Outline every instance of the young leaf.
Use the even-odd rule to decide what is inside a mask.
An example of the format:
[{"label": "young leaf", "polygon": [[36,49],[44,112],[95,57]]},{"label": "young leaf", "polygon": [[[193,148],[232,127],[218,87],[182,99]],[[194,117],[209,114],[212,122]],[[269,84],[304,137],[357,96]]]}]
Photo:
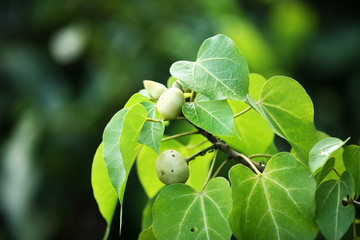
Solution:
[{"label": "young leaf", "polygon": [[196,99],[195,101],[190,103],[188,102],[184,104],[182,110],[184,115],[190,122],[199,127],[215,135],[234,136],[238,136],[237,132],[234,125],[234,120],[233,113],[229,105],[226,100],[216,101],[208,101],[200,100]]},{"label": "young leaf", "polygon": [[[261,153],[265,153],[267,149],[272,143],[274,138],[274,134],[263,117],[257,113],[254,109],[252,109],[240,116],[234,119],[236,129],[240,137],[222,137],[223,140],[232,147],[237,150],[247,155],[257,154]],[[250,74],[249,77],[250,81],[249,88],[249,94],[256,100],[260,99],[259,98],[260,91],[265,82],[265,78],[258,74]],[[232,109],[234,114],[236,114],[246,109],[248,105],[238,100],[229,100],[228,102]]]},{"label": "young leaf", "polygon": [[248,86],[249,82],[248,77],[248,67],[245,59],[233,41],[224,35],[219,34],[204,41],[200,48],[196,62],[184,61],[180,61],[176,62],[171,66],[170,71],[171,75],[182,82],[187,87],[194,91],[204,95],[211,100],[216,100],[235,99],[245,101],[247,100]]},{"label": "young leaf", "polygon": [[[151,148],[158,154],[159,154],[159,149],[160,143],[164,133],[165,127],[164,121],[154,122],[150,121],[146,121],[141,131],[138,141],[140,143],[146,145]],[[151,102],[142,102],[141,104],[144,106],[147,112],[147,118],[156,119],[160,119],[156,111],[156,104],[155,104]]]},{"label": "young leaf", "polygon": [[239,239],[314,239],[317,233],[317,229],[315,221],[315,192],[316,184],[309,169],[295,157],[289,153],[278,153],[270,159],[264,172],[260,175],[256,175],[246,167],[242,165],[237,165],[232,168],[229,173],[232,189],[232,196],[234,204],[229,219],[230,225],[236,238]]},{"label": "young leaf", "polygon": [[144,102],[149,101],[149,98],[148,98],[142,94],[140,93],[135,93],[135,94],[131,96],[131,97],[127,102],[124,107],[125,108],[129,108],[136,104]]},{"label": "young leaf", "polygon": [[180,239],[186,240],[191,239],[230,239],[231,235],[231,231],[227,220],[232,204],[230,188],[228,181],[223,178],[216,178],[210,180],[204,191],[199,193],[194,189],[187,185],[183,184],[173,184],[168,186],[161,191],[155,201],[153,208],[153,232],[157,240]]},{"label": "young leaf", "polygon": [[147,115],[145,108],[140,104],[136,104],[128,109],[123,109],[116,113],[104,129],[103,138],[103,156],[110,180],[118,195],[120,203],[122,206],[127,179],[131,168],[135,159],[138,145],[137,140]]},{"label": "young leaf", "polygon": [[350,173],[345,171],[339,180],[329,180],[324,182],[320,185],[316,192],[316,220],[320,229],[322,233],[327,239],[332,240],[336,240],[340,239],[346,232],[349,228],[355,216],[355,210],[352,204],[345,206],[342,203],[342,199],[346,197],[347,195],[351,196],[354,191],[354,181]]},{"label": "young leaf", "polygon": [[253,98],[249,96],[249,102],[265,119],[269,125],[269,126],[275,133],[289,142],[292,146],[301,160],[305,163],[307,163],[310,150],[317,141],[317,133],[313,123],[314,111],[312,101],[303,88],[297,81],[288,77],[280,76],[276,76],[266,81],[260,93],[259,101],[256,102]]},{"label": "young leaf", "polygon": [[355,190],[357,197],[360,193],[360,147],[355,145],[351,145],[346,147],[343,153],[343,161],[346,168],[352,175],[354,179],[355,183]]},{"label": "young leaf", "polygon": [[324,139],[320,141],[311,149],[309,157],[309,166],[313,173],[316,173],[326,162],[330,157],[330,155],[343,146],[347,140],[344,142],[341,140],[337,138],[330,137]]},{"label": "young leaf", "polygon": [[105,234],[104,239],[107,239],[111,225],[112,220],[117,204],[118,199],[117,194],[110,181],[108,174],[102,154],[103,144],[100,144],[95,154],[92,166],[91,177],[91,182],[93,190],[94,196],[98,205],[101,214],[107,223],[107,229]]},{"label": "young leaf", "polygon": [[316,180],[318,186],[332,170],[333,170],[335,162],[335,158],[333,157],[331,157],[324,165],[320,172],[316,175]]}]

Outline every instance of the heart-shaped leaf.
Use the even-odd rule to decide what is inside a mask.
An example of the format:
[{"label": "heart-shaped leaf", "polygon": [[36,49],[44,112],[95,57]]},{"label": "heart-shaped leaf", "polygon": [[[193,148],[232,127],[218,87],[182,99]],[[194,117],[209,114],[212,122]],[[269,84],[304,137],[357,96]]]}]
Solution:
[{"label": "heart-shaped leaf", "polygon": [[322,183],[319,187],[316,192],[316,220],[320,229],[322,233],[327,239],[332,240],[336,240],[340,239],[346,232],[349,228],[355,216],[355,210],[352,204],[345,206],[342,204],[342,200],[348,195],[351,196],[354,191],[354,180],[349,172],[345,171],[339,180],[329,180]]},{"label": "heart-shaped leaf", "polygon": [[135,158],[139,144],[137,142],[138,137],[146,119],[147,114],[145,108],[140,104],[135,104],[130,108],[122,109],[115,114],[104,129],[103,138],[103,156],[110,180],[117,193],[121,205],[122,205],[127,179]]},{"label": "heart-shaped leaf", "polygon": [[197,99],[193,102],[188,102],[184,104],[182,110],[184,115],[190,122],[199,127],[215,135],[232,136],[238,136],[237,132],[234,125],[234,118],[233,113],[229,105],[226,100],[217,100],[210,101]]},{"label": "heart-shaped leaf", "polygon": [[138,141],[140,143],[146,145],[151,148],[158,154],[159,154],[159,149],[160,143],[164,133],[165,127],[165,126],[164,122],[157,113],[156,106],[157,105],[152,102],[142,102],[141,104],[144,106],[147,112],[147,118],[161,120],[157,122],[149,121],[145,122],[140,134]]},{"label": "heart-shaped leaf", "polygon": [[231,184],[234,205],[229,218],[230,225],[236,238],[239,239],[314,239],[317,233],[317,227],[315,221],[315,193],[316,183],[309,168],[302,163],[290,153],[279,153],[272,157],[269,161],[264,172],[260,175],[256,175],[249,169],[242,165],[237,165],[232,168],[229,173]]},{"label": "heart-shaped leaf", "polygon": [[355,190],[357,197],[360,193],[360,147],[355,145],[351,145],[346,147],[343,153],[343,161],[346,168],[352,175],[354,179],[355,185]]},{"label": "heart-shaped leaf", "polygon": [[143,103],[141,102],[149,101],[149,98],[140,93],[135,93],[135,94],[131,96],[131,97],[127,102],[124,107],[125,108],[129,108],[138,103]]},{"label": "heart-shaped leaf", "polygon": [[107,239],[111,225],[112,219],[117,205],[118,199],[117,193],[113,187],[109,178],[108,174],[102,154],[103,146],[101,143],[95,154],[92,166],[91,177],[91,181],[93,192],[101,214],[107,223],[107,229],[105,234],[104,239]]},{"label": "heart-shaped leaf", "polygon": [[204,41],[199,50],[196,62],[184,61],[180,61],[176,62],[171,66],[170,71],[171,75],[182,82],[187,87],[196,92],[203,94],[211,100],[215,100],[234,99],[246,101],[247,97],[249,80],[248,79],[248,67],[245,59],[233,41],[224,35],[219,34]]},{"label": "heart-shaped leaf", "polygon": [[187,185],[183,184],[173,184],[166,187],[161,191],[155,201],[153,208],[153,232],[157,240],[180,239],[186,240],[191,239],[230,239],[232,233],[227,220],[232,204],[230,188],[228,181],[223,178],[215,178],[210,181],[203,192],[199,192]]},{"label": "heart-shaped leaf", "polygon": [[309,157],[309,166],[313,173],[316,173],[326,162],[330,157],[332,153],[333,153],[340,148],[345,144],[347,140],[343,142],[343,141],[337,138],[330,137],[322,140],[315,144],[315,146],[311,149]]},{"label": "heart-shaped leaf", "polygon": [[287,140],[292,146],[301,160],[306,164],[309,156],[309,152],[318,139],[316,130],[313,122],[314,116],[314,109],[311,99],[301,85],[296,81],[288,77],[280,76],[276,76],[266,81],[260,93],[260,97],[257,102],[249,95],[249,103],[263,116],[274,133]]}]

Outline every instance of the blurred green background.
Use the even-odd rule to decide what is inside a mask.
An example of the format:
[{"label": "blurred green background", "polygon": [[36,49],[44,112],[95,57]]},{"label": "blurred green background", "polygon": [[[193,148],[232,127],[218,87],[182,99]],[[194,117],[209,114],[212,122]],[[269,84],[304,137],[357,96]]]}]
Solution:
[{"label": "blurred green background", "polygon": [[[142,80],[149,79],[165,83],[169,75],[169,67],[175,61],[185,59],[194,60],[198,49],[203,40],[218,33],[226,34],[233,39],[248,60],[250,72],[256,72],[268,78],[274,75],[285,75],[293,77],[303,85],[313,100],[315,108],[315,121],[317,128],[342,139],[352,136],[350,143],[360,144],[360,17],[352,1],[248,0],[194,0],[190,1],[170,0],[113,0],[101,1],[63,0],[39,1],[2,0],[0,4],[0,233],[0,239],[31,240],[54,239],[101,239],[105,230],[105,222],[98,211],[91,189],[90,180],[92,158],[101,139],[103,129],[113,114],[117,112],[131,95],[142,88]],[[133,170],[125,193],[123,234],[120,239],[136,239],[140,229],[141,212],[147,200]],[[117,233],[119,221],[116,213],[110,238],[118,239]]]}]

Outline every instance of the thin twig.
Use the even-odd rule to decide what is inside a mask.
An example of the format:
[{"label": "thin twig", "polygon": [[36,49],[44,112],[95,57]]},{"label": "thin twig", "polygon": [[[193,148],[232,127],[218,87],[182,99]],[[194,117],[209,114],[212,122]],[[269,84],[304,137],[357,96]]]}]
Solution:
[{"label": "thin twig", "polygon": [[157,119],[147,118],[146,121],[155,122],[160,122],[164,120],[160,119]]},{"label": "thin twig", "polygon": [[250,106],[244,110],[240,112],[235,115],[234,114],[234,119],[245,113],[250,110],[251,110],[251,107]]},{"label": "thin twig", "polygon": [[196,157],[205,155],[208,151],[215,149],[217,147],[214,145],[212,145],[194,154],[187,158],[186,157],[186,162],[188,162],[196,158]]},{"label": "thin twig", "polygon": [[270,158],[274,156],[270,154],[254,154],[247,157],[249,158],[249,159],[261,157]]},{"label": "thin twig", "polygon": [[213,170],[217,155],[218,151],[218,149],[216,149],[212,162],[212,164],[211,164],[207,178],[200,192],[203,192],[204,189],[208,183],[210,179],[211,174]]},{"label": "thin twig", "polygon": [[177,117],[176,120],[187,120],[187,118],[185,117]]},{"label": "thin twig", "polygon": [[253,163],[253,161],[244,155],[240,153],[237,154],[246,161],[248,162],[248,163],[256,173],[257,175],[261,175],[261,173],[258,169]]},{"label": "thin twig", "polygon": [[227,160],[223,161],[216,171],[212,177],[213,178],[214,178],[218,175],[220,171],[225,165],[229,160],[230,159],[225,159]]},{"label": "thin twig", "polygon": [[194,131],[190,132],[187,132],[178,134],[164,138],[161,140],[162,142],[170,140],[176,138],[189,135],[195,134],[199,134],[199,131]]},{"label": "thin twig", "polygon": [[340,175],[335,168],[331,169],[336,173],[339,178],[342,177]]}]

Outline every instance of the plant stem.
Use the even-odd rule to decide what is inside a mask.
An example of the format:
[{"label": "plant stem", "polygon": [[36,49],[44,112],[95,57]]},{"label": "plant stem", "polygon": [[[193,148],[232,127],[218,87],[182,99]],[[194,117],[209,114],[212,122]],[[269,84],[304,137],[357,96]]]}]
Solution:
[{"label": "plant stem", "polygon": [[269,154],[255,154],[251,155],[248,157],[249,159],[261,157],[271,158],[273,155]]},{"label": "plant stem", "polygon": [[356,240],[357,238],[356,226],[355,219],[353,221],[353,239]]},{"label": "plant stem", "polygon": [[255,166],[251,160],[252,159],[250,159],[244,155],[240,153],[237,154],[244,159],[244,160],[248,162],[248,163],[256,173],[257,175],[261,175],[261,173]]},{"label": "plant stem", "polygon": [[[227,154],[227,155],[229,159],[233,159],[244,165],[248,167],[256,173],[257,173],[253,168],[253,167],[257,168],[258,172],[260,172],[260,173],[265,169],[265,165],[257,163],[249,159],[248,160],[250,161],[248,161],[240,156],[238,152],[233,149],[228,145],[217,138],[213,135],[206,131],[194,125],[199,131],[199,133],[203,135],[205,137],[212,143],[220,150]],[[249,165],[251,161],[252,165]]]},{"label": "plant stem", "polygon": [[155,122],[160,122],[164,120],[160,119],[157,119],[147,118],[146,121]]},{"label": "plant stem", "polygon": [[177,117],[176,120],[187,120],[187,118],[185,117]]},{"label": "plant stem", "polygon": [[192,160],[199,156],[203,156],[204,155],[209,151],[216,148],[216,146],[214,145],[212,145],[194,154],[187,158],[186,157],[186,161],[187,163]]},{"label": "plant stem", "polygon": [[336,173],[339,178],[342,177],[340,175],[335,168],[331,169]]},{"label": "plant stem", "polygon": [[193,102],[194,98],[194,91],[192,89],[190,97],[190,102]]},{"label": "plant stem", "polygon": [[182,133],[167,137],[162,139],[162,143],[164,141],[166,141],[179,137],[190,135],[195,134],[199,134],[199,132],[197,131],[191,131],[193,132],[188,132]]},{"label": "plant stem", "polygon": [[220,171],[225,165],[229,160],[230,159],[226,159],[226,160],[222,162],[222,163],[218,168],[212,177],[213,178],[214,178],[218,175]]},{"label": "plant stem", "polygon": [[251,107],[250,106],[244,110],[240,112],[235,115],[234,114],[234,119],[245,113],[250,110],[251,110]]},{"label": "plant stem", "polygon": [[213,170],[217,155],[218,151],[218,149],[216,149],[212,162],[212,164],[211,164],[207,178],[200,192],[203,192],[204,189],[208,183],[210,179],[211,174]]}]

